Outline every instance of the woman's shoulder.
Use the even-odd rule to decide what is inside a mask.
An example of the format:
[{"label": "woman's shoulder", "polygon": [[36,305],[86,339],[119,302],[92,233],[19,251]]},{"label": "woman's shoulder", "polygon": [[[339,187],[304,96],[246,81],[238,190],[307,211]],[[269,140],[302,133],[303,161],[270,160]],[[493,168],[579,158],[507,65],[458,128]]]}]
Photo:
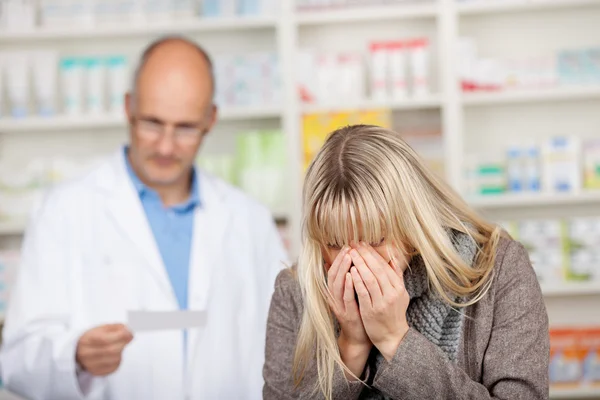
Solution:
[{"label": "woman's shoulder", "polygon": [[529,255],[527,250],[520,242],[508,237],[502,237],[499,242],[496,250],[495,273],[495,286],[505,287],[506,285],[515,284],[526,286],[539,288],[539,284],[534,270],[530,261]]},{"label": "woman's shoulder", "polygon": [[279,272],[275,282],[275,291],[273,297],[273,302],[286,303],[287,308],[292,307],[297,310],[302,309],[302,296],[297,273],[297,266],[292,266]]}]

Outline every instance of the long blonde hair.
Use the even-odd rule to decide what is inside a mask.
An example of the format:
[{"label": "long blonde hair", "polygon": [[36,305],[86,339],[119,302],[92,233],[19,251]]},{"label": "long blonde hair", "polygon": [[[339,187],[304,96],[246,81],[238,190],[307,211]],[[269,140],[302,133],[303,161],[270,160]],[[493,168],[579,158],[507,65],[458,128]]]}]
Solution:
[{"label": "long blonde hair", "polygon": [[[496,226],[485,221],[472,211],[458,195],[426,167],[414,150],[395,132],[375,126],[357,125],[342,128],[332,133],[309,167],[305,179],[303,193],[303,248],[298,261],[297,274],[304,302],[304,310],[296,345],[293,372],[297,386],[303,381],[308,364],[315,360],[318,372],[315,392],[320,390],[327,399],[331,399],[333,378],[336,365],[352,374],[342,361],[338,348],[333,315],[327,301],[329,294],[323,262],[322,250],[328,246],[339,246],[360,240],[370,243],[379,243],[383,237],[388,245],[411,249],[422,257],[431,287],[447,302],[457,308],[474,304],[484,296],[491,284],[497,244],[502,233]],[[478,246],[478,252],[473,265],[466,263],[457,252],[448,233],[448,228],[470,235]],[[458,304],[454,300],[457,296],[467,300]]]}]

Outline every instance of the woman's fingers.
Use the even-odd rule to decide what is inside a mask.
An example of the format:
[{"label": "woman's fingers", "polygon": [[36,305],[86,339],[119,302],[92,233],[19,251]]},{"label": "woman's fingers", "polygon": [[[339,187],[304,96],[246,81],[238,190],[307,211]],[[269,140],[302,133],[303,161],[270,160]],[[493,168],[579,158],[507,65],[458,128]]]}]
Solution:
[{"label": "woman's fingers", "polygon": [[393,272],[388,264],[378,252],[370,246],[362,242],[357,249],[369,268],[373,273],[379,284],[383,295],[385,295],[393,292],[399,283],[397,277],[393,278]]},{"label": "woman's fingers", "polygon": [[359,301],[361,308],[363,307],[372,308],[373,306],[372,299],[370,293],[356,267],[351,267],[351,275],[353,280],[353,284],[355,288]]},{"label": "woman's fingers", "polygon": [[347,313],[348,312],[354,313],[358,311],[358,306],[356,302],[354,285],[352,276],[350,272],[347,272],[345,276],[345,282],[343,298]]},{"label": "woman's fingers", "polygon": [[337,276],[338,275],[339,267],[344,256],[347,252],[347,248],[343,248],[338,254],[335,258],[333,262],[327,272],[328,276],[328,282],[333,282]]},{"label": "woman's fingers", "polygon": [[[364,259],[356,249],[352,249],[350,253],[353,263],[360,275],[361,281],[368,291],[373,304],[377,304],[382,301],[383,295],[377,279],[373,273],[367,265]],[[356,286],[356,280],[355,283],[355,288]]]}]

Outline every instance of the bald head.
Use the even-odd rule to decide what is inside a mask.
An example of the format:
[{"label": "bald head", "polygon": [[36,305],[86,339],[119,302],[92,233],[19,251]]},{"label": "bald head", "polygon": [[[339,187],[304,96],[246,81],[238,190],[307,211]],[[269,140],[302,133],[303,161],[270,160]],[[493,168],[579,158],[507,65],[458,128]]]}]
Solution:
[{"label": "bald head", "polygon": [[215,84],[213,65],[209,55],[203,48],[191,40],[178,36],[167,36],[159,39],[151,43],[142,53],[133,77],[131,99],[135,101],[140,87],[144,83],[143,80],[155,80],[157,74],[168,78],[178,74],[182,79],[189,76],[192,84],[196,79],[202,81],[200,90],[209,92],[212,100],[214,98]]},{"label": "bald head", "polygon": [[217,109],[213,102],[214,92],[214,81],[211,61],[205,51],[193,42],[179,37],[168,37],[154,42],[143,53],[135,73],[132,91],[126,95],[125,110],[129,120],[131,141],[129,152],[129,158],[135,171],[143,182],[151,187],[188,185],[196,155],[204,138],[216,121]]}]

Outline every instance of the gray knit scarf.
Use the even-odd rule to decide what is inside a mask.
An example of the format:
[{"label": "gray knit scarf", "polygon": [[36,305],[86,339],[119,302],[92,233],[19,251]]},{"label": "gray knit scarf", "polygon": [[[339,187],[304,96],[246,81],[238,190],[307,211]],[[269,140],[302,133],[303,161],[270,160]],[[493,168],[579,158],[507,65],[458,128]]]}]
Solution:
[{"label": "gray knit scarf", "polygon": [[[459,344],[461,339],[463,319],[463,314],[452,308],[430,289],[424,262],[421,256],[415,256],[404,275],[405,286],[410,296],[410,301],[407,313],[407,319],[409,326],[416,330],[441,349],[452,362],[456,362]],[[456,250],[464,261],[472,266],[477,250],[477,245],[468,235],[452,230],[449,235]],[[381,354],[374,348],[369,358],[368,364],[370,371],[369,376],[372,380],[377,370],[385,360]],[[390,400],[374,388],[364,388],[359,399],[370,400]],[[462,299],[456,298],[457,303]]]}]

